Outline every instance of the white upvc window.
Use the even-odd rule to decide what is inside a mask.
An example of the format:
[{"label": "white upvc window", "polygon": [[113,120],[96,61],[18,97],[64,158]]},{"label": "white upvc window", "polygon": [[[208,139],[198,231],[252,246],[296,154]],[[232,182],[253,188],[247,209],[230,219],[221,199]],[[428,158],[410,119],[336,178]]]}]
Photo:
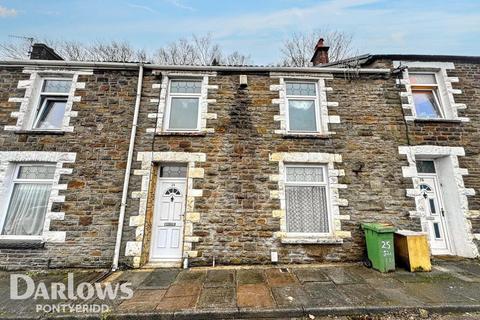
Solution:
[{"label": "white upvc window", "polygon": [[330,199],[328,182],[327,165],[285,164],[285,190],[286,212],[286,225],[288,236],[303,236],[307,235],[316,236],[329,236],[332,232],[332,222],[330,206]]},{"label": "white upvc window", "polygon": [[34,106],[31,121],[31,130],[47,130],[58,131],[63,129],[64,125],[64,121],[67,102],[69,97],[72,85],[72,78],[61,78],[45,77],[41,79],[38,97]]},{"label": "white upvc window", "polygon": [[434,72],[409,72],[409,77],[415,110],[416,117],[422,119],[440,119],[445,118],[445,112],[439,88],[438,74]]},{"label": "white upvc window", "polygon": [[201,112],[200,107],[201,105],[202,79],[170,79],[169,84],[165,118],[165,127],[166,131],[176,131],[180,132],[191,131],[200,131],[200,118]]},{"label": "white upvc window", "polygon": [[20,237],[24,238],[37,237],[41,236],[43,231],[45,219],[56,167],[53,163],[18,163],[14,165],[12,177],[8,186],[8,200],[4,205],[3,212],[0,212],[0,237]]},{"label": "white upvc window", "polygon": [[287,132],[292,133],[317,133],[322,131],[320,118],[320,114],[318,90],[318,82],[312,81],[285,81],[286,99],[286,122]]}]

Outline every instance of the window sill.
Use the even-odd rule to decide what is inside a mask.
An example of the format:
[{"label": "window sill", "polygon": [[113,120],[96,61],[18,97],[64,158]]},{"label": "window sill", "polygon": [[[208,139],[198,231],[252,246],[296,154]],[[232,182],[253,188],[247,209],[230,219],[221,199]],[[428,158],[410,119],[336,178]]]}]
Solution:
[{"label": "window sill", "polygon": [[461,120],[451,119],[429,119],[415,118],[414,121],[415,123],[419,122],[417,123],[462,123],[462,121]]},{"label": "window sill", "polygon": [[40,236],[36,237],[6,236],[0,236],[0,248],[3,249],[39,249],[44,247],[45,243],[44,239]]},{"label": "window sill", "polygon": [[34,134],[43,135],[64,135],[65,133],[65,131],[59,131],[41,130],[18,130],[13,132],[16,134],[25,134],[36,135]]},{"label": "window sill", "polygon": [[281,243],[284,244],[341,244],[343,243],[343,239],[330,237],[295,237],[291,236],[291,237],[288,236],[286,237],[281,238]]},{"label": "window sill", "polygon": [[332,134],[330,133],[284,133],[283,132],[282,137],[288,139],[288,138],[301,139],[310,139],[314,138],[321,139],[327,139],[331,138]]},{"label": "window sill", "polygon": [[207,134],[207,132],[197,131],[199,132],[180,132],[170,131],[166,131],[164,132],[157,132],[156,135],[159,136],[206,136]]}]

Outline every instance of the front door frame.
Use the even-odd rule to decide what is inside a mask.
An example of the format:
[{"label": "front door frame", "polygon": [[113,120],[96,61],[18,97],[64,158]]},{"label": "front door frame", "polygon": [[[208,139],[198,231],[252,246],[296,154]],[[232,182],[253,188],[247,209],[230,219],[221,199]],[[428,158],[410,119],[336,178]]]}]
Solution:
[{"label": "front door frame", "polygon": [[[187,184],[189,179],[185,178],[174,178],[168,177],[166,178],[160,177],[161,170],[158,170],[157,174],[157,178],[154,203],[153,204],[153,210],[152,225],[150,237],[150,247],[147,266],[164,267],[177,267],[181,266],[182,260],[184,253],[185,223],[186,201],[187,200],[186,195],[188,188]],[[174,182],[184,183],[183,191],[181,189],[183,201],[181,218],[182,216],[182,225],[180,233],[180,240],[181,254],[179,258],[171,259],[173,258],[151,258],[154,251],[155,235],[155,229],[158,217],[160,213],[160,206],[159,201],[165,188],[163,185],[170,183],[176,183]]]},{"label": "front door frame", "polygon": [[[437,165],[435,159],[427,159],[434,162],[435,168],[435,173],[419,173],[418,176],[420,183],[419,188],[422,183],[428,184],[422,179],[432,179],[433,183],[434,193],[439,207],[435,209],[438,213],[438,216],[443,232],[444,239],[446,247],[445,249],[437,249],[430,246],[432,255],[453,255],[453,246],[452,246],[448,222],[445,216],[446,213],[444,200],[443,197],[443,190],[439,180],[438,174],[438,170]],[[423,218],[423,225],[427,226],[428,230],[425,230],[429,236],[430,244],[432,244],[435,239],[432,239],[434,233],[433,229],[433,223],[430,223],[431,219],[430,220],[431,214],[427,213],[427,209],[428,208],[424,207],[425,212],[425,216]],[[422,199],[424,202],[425,206],[427,206],[426,202]],[[428,160],[426,159],[420,159],[423,160]]]}]

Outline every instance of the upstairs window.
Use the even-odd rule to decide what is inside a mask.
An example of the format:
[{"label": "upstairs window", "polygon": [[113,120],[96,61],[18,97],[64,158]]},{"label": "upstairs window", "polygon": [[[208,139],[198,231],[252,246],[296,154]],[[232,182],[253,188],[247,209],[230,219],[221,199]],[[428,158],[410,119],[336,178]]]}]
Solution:
[{"label": "upstairs window", "polygon": [[167,103],[166,120],[166,130],[171,131],[198,131],[200,126],[200,105],[202,84],[202,80],[191,80],[184,79],[180,80],[171,80],[169,86],[169,91]]},{"label": "upstairs window", "polygon": [[286,165],[285,193],[286,203],[286,216],[287,232],[291,233],[324,234],[330,234],[330,217],[328,199],[328,187],[326,166],[322,165]]},{"label": "upstairs window", "polygon": [[417,73],[413,72],[409,74],[409,78],[415,107],[415,111],[417,118],[430,119],[439,119],[444,117],[439,91],[437,78],[435,73]]},{"label": "upstairs window", "polygon": [[321,127],[320,122],[319,102],[317,84],[316,82],[301,82],[286,82],[287,115],[287,131],[295,133],[314,133],[319,132]]},{"label": "upstairs window", "polygon": [[32,129],[35,130],[61,130],[63,127],[66,105],[72,84],[72,79],[52,78],[44,78],[41,85],[37,107],[34,114]]},{"label": "upstairs window", "polygon": [[55,171],[55,165],[51,164],[19,164],[15,166],[14,173],[10,186],[8,206],[5,213],[0,218],[0,225],[1,235],[18,236],[38,236],[42,234],[47,208]]}]

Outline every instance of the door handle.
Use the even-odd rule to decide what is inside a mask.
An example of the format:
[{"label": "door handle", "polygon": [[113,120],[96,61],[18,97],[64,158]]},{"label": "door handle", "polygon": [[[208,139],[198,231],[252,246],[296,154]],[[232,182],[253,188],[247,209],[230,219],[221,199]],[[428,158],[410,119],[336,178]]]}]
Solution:
[{"label": "door handle", "polygon": [[442,207],[441,212],[442,217],[445,217],[445,212],[443,208]]}]

